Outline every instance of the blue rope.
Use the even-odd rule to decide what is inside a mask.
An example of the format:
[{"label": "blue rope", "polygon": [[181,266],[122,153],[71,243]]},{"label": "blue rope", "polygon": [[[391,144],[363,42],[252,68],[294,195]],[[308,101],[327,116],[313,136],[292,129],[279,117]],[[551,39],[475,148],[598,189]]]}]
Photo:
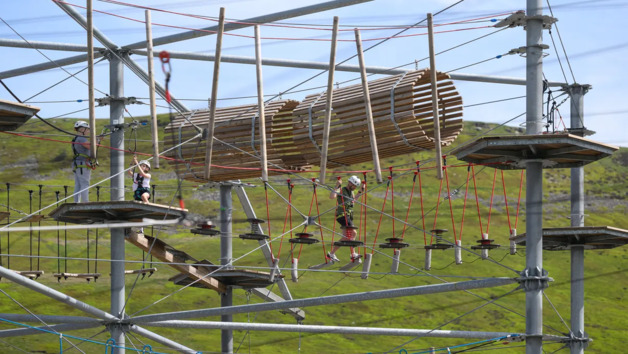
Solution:
[{"label": "blue rope", "polygon": [[469,343],[453,346],[437,349],[430,350],[421,352],[416,352],[411,354],[423,354],[435,352],[440,351],[446,351],[451,352],[450,350],[452,349],[479,344],[496,341],[502,340],[504,339],[520,337],[522,335],[516,334],[512,334],[510,335],[496,338],[490,339]]},{"label": "blue rope", "polygon": [[[55,336],[59,336],[60,344],[60,349],[64,348],[63,347],[62,340],[65,335],[65,337],[91,343],[105,346],[105,354],[109,353],[108,352],[108,348],[111,347],[111,354],[115,353],[114,352],[114,348],[129,350],[140,353],[146,353],[144,350],[146,346],[141,350],[133,348],[125,347],[116,345],[114,339],[110,338],[105,343],[85,338],[54,332],[53,331],[24,324],[16,322],[2,318],[0,318],[0,321],[19,326],[40,331],[45,333],[54,334]],[[164,352],[158,352],[152,351],[152,349],[149,345],[148,347],[150,351],[147,353],[161,354],[168,354]],[[114,344],[110,344],[111,341]]]}]

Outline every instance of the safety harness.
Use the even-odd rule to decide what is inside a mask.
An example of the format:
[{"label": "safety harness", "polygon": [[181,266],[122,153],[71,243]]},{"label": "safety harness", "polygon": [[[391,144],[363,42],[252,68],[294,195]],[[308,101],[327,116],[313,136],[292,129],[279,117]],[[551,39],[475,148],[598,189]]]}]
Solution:
[{"label": "safety harness", "polygon": [[[84,154],[78,152],[75,145],[77,144],[76,141],[79,138],[76,135],[72,141],[72,148],[74,155],[73,162],[74,166],[73,171],[74,173],[78,168],[82,169],[80,171],[81,175],[83,173],[82,168],[88,168],[92,169],[92,170],[96,168],[96,164],[93,163],[93,159],[88,155]],[[79,164],[78,165],[77,160],[80,156],[81,157],[85,158],[85,164]]]}]

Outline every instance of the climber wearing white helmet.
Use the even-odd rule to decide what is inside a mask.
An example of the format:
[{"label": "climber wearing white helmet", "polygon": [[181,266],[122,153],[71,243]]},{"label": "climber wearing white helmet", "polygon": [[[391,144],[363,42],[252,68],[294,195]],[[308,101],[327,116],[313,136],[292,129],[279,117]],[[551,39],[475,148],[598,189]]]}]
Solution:
[{"label": "climber wearing white helmet", "polygon": [[[353,223],[353,214],[354,200],[358,198],[365,190],[365,186],[357,176],[353,175],[348,180],[347,186],[341,188],[342,184],[342,180],[338,178],[335,188],[330,192],[330,199],[337,198],[336,219],[337,221],[344,230],[344,236],[340,241],[354,240],[356,236],[355,227]],[[339,261],[335,254],[335,253],[339,248],[339,246],[335,246],[328,254],[328,258],[335,262]],[[354,192],[357,188],[361,188],[358,194],[354,196]],[[360,256],[356,253],[352,253],[352,258],[356,258]]]},{"label": "climber wearing white helmet", "polygon": [[131,170],[128,171],[130,176],[132,176],[133,180],[133,192],[134,200],[143,202],[148,203],[150,196],[150,185],[151,175],[149,172],[151,167],[149,161],[143,160],[138,162],[137,156],[133,156],[133,163],[129,166],[137,166],[140,172],[135,173]]},{"label": "climber wearing white helmet", "polygon": [[91,171],[94,166],[92,165],[90,153],[90,146],[88,137],[90,132],[90,127],[88,123],[83,121],[78,121],[74,124],[74,128],[77,134],[72,141],[72,148],[73,154],[72,167],[75,181],[74,196],[74,202],[76,203],[89,201],[89,190],[91,175]]}]

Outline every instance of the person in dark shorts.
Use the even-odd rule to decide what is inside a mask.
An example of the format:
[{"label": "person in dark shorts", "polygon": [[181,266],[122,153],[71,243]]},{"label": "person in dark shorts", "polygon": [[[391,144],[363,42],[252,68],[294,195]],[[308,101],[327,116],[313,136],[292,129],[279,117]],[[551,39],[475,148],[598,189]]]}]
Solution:
[{"label": "person in dark shorts", "polygon": [[129,169],[129,173],[133,179],[133,192],[134,200],[143,202],[148,203],[150,198],[150,185],[151,175],[149,172],[151,168],[149,161],[143,160],[138,162],[136,155],[133,158],[133,162],[130,166],[136,165],[140,171],[136,173]]},{"label": "person in dark shorts", "polygon": [[[341,188],[342,184],[342,180],[338,179],[335,187],[330,194],[330,199],[336,198],[337,202],[337,206],[335,216],[343,231],[344,237],[339,241],[347,241],[354,240],[356,236],[356,232],[354,228],[353,219],[353,214],[354,200],[358,198],[364,192],[365,186],[357,176],[354,175],[349,178],[346,186]],[[328,258],[337,263],[339,260],[335,254],[339,247],[340,246],[334,246],[332,250],[327,255]],[[354,195],[354,191],[360,187],[360,192],[356,195]],[[352,254],[352,258],[356,258],[359,256],[356,253]]]}]

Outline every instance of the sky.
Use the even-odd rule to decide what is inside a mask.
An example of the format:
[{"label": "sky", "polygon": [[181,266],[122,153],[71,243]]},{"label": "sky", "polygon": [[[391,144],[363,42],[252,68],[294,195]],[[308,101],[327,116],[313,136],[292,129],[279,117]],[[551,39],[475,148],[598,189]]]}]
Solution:
[{"label": "sky", "polygon": [[[390,38],[408,25],[423,24],[427,13],[435,13],[435,52],[446,51],[436,57],[436,68],[441,71],[492,76],[525,78],[525,58],[517,54],[505,55],[511,50],[525,45],[525,30],[521,27],[499,30],[491,26],[515,11],[525,10],[526,0],[376,0],[351,6],[284,20],[274,26],[261,26],[262,58],[323,62],[328,64],[331,35],[330,26],[334,16],[338,16],[341,28],[337,53],[337,63],[356,55],[353,28],[360,28],[366,66],[421,68],[429,67],[427,29],[422,27],[407,29],[400,38]],[[628,135],[624,129],[628,122],[628,69],[625,58],[628,54],[627,24],[628,0],[544,0],[544,14],[550,14],[549,5],[558,22],[542,36],[548,47],[543,65],[544,76],[550,81],[592,85],[592,89],[584,96],[584,126],[597,133],[589,138],[604,143],[628,147]],[[225,1],[210,0],[152,1],[127,0],[123,2],[94,0],[94,26],[119,46],[145,40],[144,6],[151,6],[153,38],[160,37],[215,25],[220,7],[224,7],[227,21],[239,21],[258,16],[310,5],[320,1],[239,0]],[[22,100],[41,108],[40,116],[44,118],[62,117],[87,118],[87,70],[69,79],[69,74],[85,69],[86,62],[20,76],[3,78],[3,82]],[[2,1],[0,16],[0,39],[87,45],[85,30],[51,0]],[[512,120],[525,112],[525,86],[472,82],[455,80],[455,84],[464,101],[464,120],[523,126],[525,115]],[[212,88],[213,62],[172,59],[170,92],[191,110],[207,108]],[[319,70],[263,66],[264,92],[268,99],[282,92],[281,97],[301,100],[307,95],[325,91],[327,75]],[[255,65],[221,63],[218,92],[218,107],[257,103]],[[76,52],[0,47],[0,79],[6,71],[82,54]],[[253,27],[227,32],[222,41],[222,54],[255,58]],[[212,35],[156,47],[156,51],[179,51],[210,54],[215,52],[216,36]],[[141,102],[148,103],[148,87],[130,71],[124,70],[124,92],[126,97],[137,97]],[[95,98],[103,98],[109,91],[109,67],[107,59],[95,65]],[[560,119],[569,127],[569,98],[557,87],[553,87],[551,101],[558,105],[557,130],[564,129]],[[339,87],[360,83],[358,73],[336,72],[335,80]],[[150,115],[148,105],[129,105],[127,118]],[[109,116],[109,107],[96,107],[97,125],[105,125]],[[166,79],[160,63],[155,58],[155,80],[163,85]],[[147,57],[132,55],[132,59],[147,71]],[[85,0],[68,0],[84,15]],[[14,100],[4,88],[0,87],[0,99]],[[158,100],[158,113],[169,112],[163,100]],[[346,63],[358,65],[354,57]],[[33,119],[26,124],[43,124]],[[94,46],[103,46],[96,40]]]}]

